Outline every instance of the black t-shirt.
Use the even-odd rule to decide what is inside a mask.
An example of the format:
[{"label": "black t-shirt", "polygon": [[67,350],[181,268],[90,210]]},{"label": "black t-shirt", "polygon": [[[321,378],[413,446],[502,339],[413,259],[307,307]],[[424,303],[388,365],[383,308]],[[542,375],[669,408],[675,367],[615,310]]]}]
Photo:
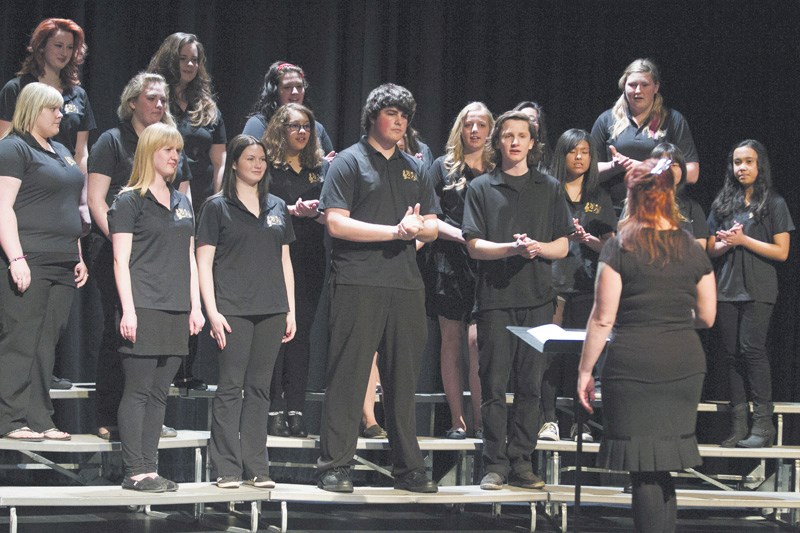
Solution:
[{"label": "black t-shirt", "polygon": [[134,305],[138,308],[185,312],[190,311],[190,242],[194,232],[194,219],[191,203],[185,195],[170,187],[170,210],[160,204],[149,190],[142,197],[138,191],[126,190],[119,194],[108,212],[109,233],[131,233],[133,237],[129,264]]},{"label": "black t-shirt", "polygon": [[[436,159],[426,172],[426,179],[434,187],[442,212],[440,216],[441,220],[454,227],[461,228],[464,212],[464,205],[467,189],[466,185],[474,179],[476,173],[466,165],[461,175],[448,176],[448,172],[444,165],[444,156]],[[466,180],[463,187],[457,188],[452,186],[462,178]]]},{"label": "black t-shirt", "polygon": [[218,109],[216,119],[211,125],[195,127],[191,125],[188,109],[184,111],[174,104],[171,109],[178,130],[182,135],[184,142],[183,152],[188,162],[192,177],[191,189],[193,205],[197,211],[207,197],[213,195],[213,166],[210,158],[209,151],[212,145],[218,144],[227,145],[227,139],[222,113]]},{"label": "black t-shirt", "polygon": [[[130,178],[135,154],[139,139],[130,121],[122,121],[119,126],[103,133],[94,144],[90,153],[88,161],[88,172],[102,174],[111,178],[111,183],[106,196],[106,203],[110,206],[117,194],[128,182]],[[176,172],[176,176],[172,184],[176,188],[184,181],[192,180],[187,160],[182,151],[181,159]]]},{"label": "black t-shirt", "polygon": [[[60,124],[59,133],[52,139],[67,147],[71,154],[75,154],[78,132],[96,130],[95,119],[85,90],[80,86],[73,86],[62,93],[64,103],[61,109],[63,116]],[[12,121],[17,100],[20,92],[28,84],[39,80],[31,74],[26,75],[9,80],[0,92],[0,120]]]},{"label": "black t-shirt", "polygon": [[[568,254],[565,258],[553,261],[552,269],[554,289],[559,293],[577,293],[592,294],[594,289],[594,281],[598,267],[599,254],[588,246],[584,244],[570,240]],[[595,196],[588,201],[572,202],[567,198],[572,218],[578,219],[581,226],[589,233],[599,238],[608,233],[615,231],[617,222],[613,204],[609,195],[605,190],[598,189]]]},{"label": "black t-shirt", "polygon": [[[462,229],[463,237],[468,241],[476,238],[493,242],[512,242],[514,234],[524,233],[533,240],[544,242],[552,242],[573,232],[574,228],[563,188],[557,180],[534,169],[522,176],[509,176],[498,169],[473,179],[468,186]],[[537,307],[553,300],[555,296],[552,280],[551,261],[540,257],[530,260],[517,255],[503,259],[478,261],[478,281],[476,293],[476,311],[495,309]]]},{"label": "black t-shirt", "polygon": [[705,251],[699,247],[689,233],[682,230],[672,230],[682,251],[681,259],[672,261],[663,266],[649,263],[642,254],[624,250],[617,235],[606,243],[600,254],[600,261],[606,264],[620,275],[622,284],[612,343],[604,372],[604,379],[618,378],[639,380],[649,382],[663,382],[705,372],[705,358],[694,326],[694,314],[697,304],[697,282],[713,269]]},{"label": "black t-shirt", "polygon": [[[267,123],[262,115],[258,114],[248,118],[242,132],[244,134],[253,136],[257,139],[261,140],[266,130]],[[324,154],[330,153],[333,149],[332,141],[324,127],[319,121],[315,121],[315,127],[320,146]]]},{"label": "black t-shirt", "polygon": [[67,148],[54,140],[49,142],[55,152],[46,151],[30,134],[19,135],[12,133],[0,141],[0,175],[19,179],[21,183],[13,207],[17,221],[17,229],[23,253],[36,253],[63,254],[63,260],[74,260],[78,255],[77,241],[83,231],[78,208],[84,181],[83,175]]},{"label": "black t-shirt", "polygon": [[[320,167],[313,169],[304,168],[298,173],[288,166],[283,167],[269,166],[269,191],[289,205],[294,205],[298,199],[309,200],[319,199],[324,180],[329,164],[325,160]],[[292,217],[292,223],[296,237],[291,246],[293,261],[305,258],[312,261],[316,259],[324,261],[324,250],[323,241],[325,230],[324,226],[308,217]],[[302,265],[295,265],[295,268],[302,268]]]},{"label": "black t-shirt", "polygon": [[[319,207],[321,211],[331,208],[348,209],[351,218],[370,223],[395,226],[404,218],[407,208],[419,203],[421,216],[439,213],[432,186],[421,176],[418,161],[413,157],[397,149],[388,160],[362,137],[361,141],[341,152],[333,161],[324,182]],[[416,259],[415,241],[396,240],[384,242],[355,242],[333,238],[332,243],[332,266],[336,283],[408,289],[422,289],[423,285]]]},{"label": "black t-shirt", "polygon": [[[643,161],[647,159],[654,148],[662,142],[669,142],[675,144],[682,152],[687,162],[699,162],[698,154],[688,125],[682,114],[670,108],[664,121],[655,132],[649,127],[649,120],[644,122],[640,128],[629,115],[629,125],[616,138],[611,138],[611,133],[614,123],[614,118],[610,109],[600,115],[593,126],[591,134],[599,148],[599,161],[606,162],[611,161],[609,146],[613,145],[619,153],[639,161]],[[615,204],[620,204],[626,196],[626,189],[624,183],[624,171],[609,177],[605,185],[609,190]]]},{"label": "black t-shirt", "polygon": [[686,230],[697,239],[706,239],[710,236],[705,214],[699,203],[692,199],[681,195],[676,195],[676,202],[681,214],[685,220],[681,221],[681,227]]},{"label": "black t-shirt", "polygon": [[282,264],[282,246],[291,243],[295,238],[291,219],[284,201],[270,193],[266,198],[259,217],[254,216],[238,199],[230,200],[218,195],[209,198],[201,210],[197,231],[197,242],[216,246],[213,265],[216,304],[220,313],[243,316],[283,313],[289,310],[287,295]]},{"label": "black t-shirt", "polygon": [[[714,261],[718,287],[717,300],[722,301],[753,301],[769,303],[775,303],[778,291],[776,270],[774,262],[741,246],[736,246]],[[713,212],[709,215],[708,226],[713,235],[720,229],[728,230],[737,221],[743,225],[744,234],[759,241],[772,243],[774,235],[791,231],[795,229],[788,207],[784,199],[776,193],[770,191],[768,201],[768,213],[764,219],[756,219],[750,209],[738,212],[728,219],[717,221]]]}]

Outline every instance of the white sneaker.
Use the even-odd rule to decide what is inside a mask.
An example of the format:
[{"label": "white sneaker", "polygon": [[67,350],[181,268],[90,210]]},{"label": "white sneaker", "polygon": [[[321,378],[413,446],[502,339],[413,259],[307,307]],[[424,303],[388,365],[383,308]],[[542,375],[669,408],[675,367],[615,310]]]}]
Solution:
[{"label": "white sneaker", "polygon": [[[583,442],[589,443],[594,442],[593,437],[587,424],[581,424],[582,428],[582,438]],[[577,424],[573,424],[570,431],[570,440],[578,441]]]},{"label": "white sneaker", "polygon": [[538,440],[559,441],[560,439],[559,428],[557,423],[553,422],[545,422],[541,428],[538,433]]}]

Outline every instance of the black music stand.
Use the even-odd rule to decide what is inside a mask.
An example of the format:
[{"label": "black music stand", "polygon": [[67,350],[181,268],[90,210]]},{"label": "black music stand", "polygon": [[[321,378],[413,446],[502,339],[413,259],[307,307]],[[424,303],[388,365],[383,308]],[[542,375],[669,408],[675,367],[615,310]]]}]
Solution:
[{"label": "black music stand", "polygon": [[[539,352],[543,354],[548,353],[571,354],[580,356],[585,338],[586,330],[564,329],[554,324],[549,324],[540,327],[530,328],[515,326],[507,326],[508,330]],[[575,419],[578,428],[575,467],[575,505],[572,532],[579,532],[579,527],[581,500],[581,458],[583,443],[583,436],[582,425],[586,419],[586,414],[578,399],[577,394],[573,391],[573,407]]]}]

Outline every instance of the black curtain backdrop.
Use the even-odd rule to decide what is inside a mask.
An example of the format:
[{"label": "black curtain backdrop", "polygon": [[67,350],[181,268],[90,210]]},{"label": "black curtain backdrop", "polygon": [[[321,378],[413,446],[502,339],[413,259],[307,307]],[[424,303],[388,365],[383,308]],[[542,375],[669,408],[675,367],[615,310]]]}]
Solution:
[{"label": "black curtain backdrop", "polygon": [[[0,83],[12,78],[19,67],[32,29],[43,17],[70,17],[85,29],[89,53],[83,68],[83,84],[89,94],[100,132],[115,125],[119,93],[131,76],[143,69],[164,37],[176,31],[196,33],[205,46],[216,91],[230,137],[240,132],[270,63],[279,59],[301,64],[312,86],[307,95],[338,150],[358,139],[360,108],[370,89],[389,80],[409,87],[419,105],[413,123],[438,157],[455,115],[468,101],[482,100],[498,115],[522,100],[534,99],[544,105],[551,144],[570,127],[590,129],[596,117],[618,97],[617,81],[626,64],[638,57],[654,58],[662,70],[661,90],[667,105],[683,112],[691,127],[701,157],[701,176],[692,193],[706,210],[722,182],[727,154],[734,143],[749,137],[763,141],[770,151],[776,188],[788,201],[796,223],[800,223],[800,192],[796,177],[800,114],[797,99],[800,4],[790,1],[693,0],[657,2],[584,0],[544,2],[339,0],[303,1],[44,1],[0,0]],[[793,235],[790,261],[779,267],[781,293],[772,324],[770,343],[776,401],[800,401],[798,342],[797,240]],[[706,396],[725,399],[725,386],[715,365],[715,339],[707,336],[711,377]],[[800,442],[800,425],[788,418],[787,442]],[[93,367],[75,369],[72,378],[93,380]],[[62,350],[84,351],[80,334]]]}]

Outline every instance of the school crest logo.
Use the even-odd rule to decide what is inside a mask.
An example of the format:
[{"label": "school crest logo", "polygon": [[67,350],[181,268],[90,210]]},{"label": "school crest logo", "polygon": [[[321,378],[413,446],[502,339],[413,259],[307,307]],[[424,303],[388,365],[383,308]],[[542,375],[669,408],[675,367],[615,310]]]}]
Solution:
[{"label": "school crest logo", "polygon": [[67,103],[64,107],[64,114],[74,113],[78,113],[79,109],[78,108],[75,104],[71,103]]},{"label": "school crest logo", "polygon": [[322,180],[320,175],[316,173],[312,172],[308,172],[308,183],[312,184],[316,183],[320,183]]},{"label": "school crest logo", "polygon": [[191,210],[184,208],[177,208],[175,209],[175,213],[174,215],[176,220],[180,220],[188,218],[192,218],[192,214]]},{"label": "school crest logo", "polygon": [[277,215],[268,215],[266,218],[266,222],[268,227],[279,226],[283,224],[283,221],[281,217]]},{"label": "school crest logo", "polygon": [[601,212],[601,208],[599,204],[594,203],[590,202],[587,202],[584,207],[584,212],[587,213],[598,214]]},{"label": "school crest logo", "polygon": [[418,177],[416,173],[415,172],[411,170],[406,169],[402,171],[402,176],[404,180],[414,181],[418,181]]}]

